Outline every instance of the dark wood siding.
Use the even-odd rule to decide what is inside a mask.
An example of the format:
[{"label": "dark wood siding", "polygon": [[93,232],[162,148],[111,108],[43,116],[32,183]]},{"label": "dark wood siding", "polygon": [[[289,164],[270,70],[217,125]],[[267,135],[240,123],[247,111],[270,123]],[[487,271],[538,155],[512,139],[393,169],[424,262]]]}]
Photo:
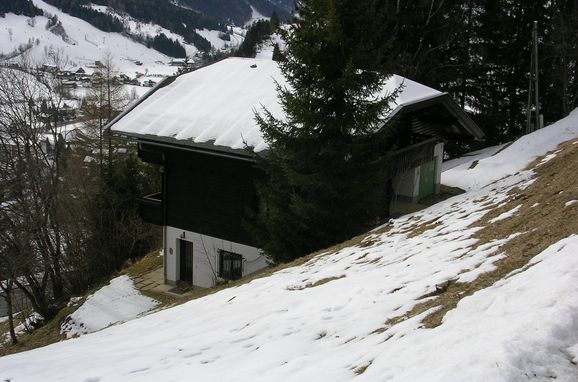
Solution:
[{"label": "dark wood siding", "polygon": [[253,162],[242,160],[164,147],[141,144],[148,151],[161,151],[164,155],[163,164],[165,168],[166,194],[164,201],[166,205],[166,225],[247,245],[256,245],[245,229],[245,225],[249,218],[248,209],[256,209],[257,203],[255,181],[259,173],[254,167]]}]

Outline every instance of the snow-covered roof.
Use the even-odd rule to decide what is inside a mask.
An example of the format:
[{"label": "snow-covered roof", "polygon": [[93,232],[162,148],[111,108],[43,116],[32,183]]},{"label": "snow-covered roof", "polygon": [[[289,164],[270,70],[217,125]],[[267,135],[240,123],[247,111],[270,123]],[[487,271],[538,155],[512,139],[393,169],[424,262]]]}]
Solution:
[{"label": "snow-covered roof", "polygon": [[[265,108],[278,118],[283,118],[283,112],[277,96],[276,82],[283,86],[287,84],[276,62],[269,60],[238,58],[229,58],[181,76],[169,79],[158,85],[148,96],[111,123],[111,130],[117,133],[129,135],[169,138],[202,145],[208,143],[228,149],[243,149],[248,145],[258,152],[264,150],[268,147],[255,120],[255,112]],[[401,87],[393,107],[392,115],[404,105],[445,95],[439,91],[397,75],[392,75],[382,89],[382,94],[390,93]]]}]

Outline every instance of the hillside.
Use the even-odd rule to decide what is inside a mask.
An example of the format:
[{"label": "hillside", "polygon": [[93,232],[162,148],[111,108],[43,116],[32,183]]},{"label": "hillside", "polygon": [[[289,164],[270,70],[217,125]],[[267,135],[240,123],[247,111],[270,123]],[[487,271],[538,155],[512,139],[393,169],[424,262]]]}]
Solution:
[{"label": "hillside", "polygon": [[312,380],[465,381],[575,380],[578,373],[578,236],[578,110],[570,116],[508,146],[485,151],[458,163],[442,175],[446,184],[466,186],[468,192],[439,203],[423,211],[392,220],[389,224],[264,277],[111,328],[36,350],[0,358],[0,378],[12,381],[155,381],[162,380],[231,381]]},{"label": "hillside", "polygon": [[[6,58],[18,60],[21,52],[25,52],[33,62],[43,62],[45,56],[51,52],[59,52],[68,59],[69,67],[80,67],[94,66],[95,60],[100,60],[107,51],[111,52],[115,60],[115,64],[121,72],[133,74],[138,70],[167,75],[173,73],[175,68],[164,64],[170,61],[169,57],[132,40],[118,33],[108,33],[100,30],[80,19],[71,16],[40,0],[34,0],[34,4],[45,12],[45,16],[28,17],[11,13],[6,14],[4,18],[0,18],[0,34],[4,37],[0,38],[0,52]],[[49,24],[49,19],[46,15],[56,16],[60,24],[58,28],[46,28]],[[138,61],[144,64],[140,67],[134,64]]]},{"label": "hillside", "polygon": [[[45,0],[50,4],[71,15],[80,18],[105,31],[130,33],[131,31],[126,27],[124,19],[129,17],[136,18],[139,22],[156,24],[182,36],[188,44],[193,44],[198,49],[206,52],[210,51],[210,44],[195,31],[199,29],[226,30],[224,25],[206,18],[197,12],[188,9],[184,9],[164,0],[123,0],[112,3],[107,1],[97,0],[91,2],[84,0],[75,1],[65,0]],[[99,11],[96,7],[102,7],[110,9],[113,13]],[[122,13],[122,18],[117,16]]]},{"label": "hillside", "polygon": [[[23,3],[34,8],[25,12],[18,10],[17,14],[0,9],[0,54],[0,61],[16,62],[25,56],[34,63],[44,63],[49,55],[59,55],[67,59],[67,69],[94,66],[95,61],[101,60],[105,52],[110,52],[115,60],[115,64],[121,72],[133,77],[136,72],[164,76],[173,74],[176,68],[168,64],[173,58],[167,55],[178,56],[186,55],[194,61],[202,61],[204,52],[225,52],[236,48],[244,39],[245,30],[239,27],[227,27],[215,21],[188,21],[187,16],[189,11],[171,5],[174,11],[157,23],[151,14],[158,15],[150,10],[146,13],[143,9],[148,9],[138,2],[130,2],[134,16],[125,11],[91,3],[81,7],[88,14],[76,15],[83,16],[87,21],[65,12],[48,2],[63,5],[54,1],[33,0],[32,3]],[[177,22],[168,16],[176,14],[185,21]],[[102,19],[95,16],[102,15]]]},{"label": "hillside", "polygon": [[250,21],[255,12],[267,17],[270,17],[273,12],[276,12],[281,19],[285,20],[289,19],[293,8],[293,0],[214,0],[210,1],[196,0],[178,0],[174,2],[183,7],[197,11],[206,16],[224,23],[228,23],[232,22],[238,25],[243,25]]}]

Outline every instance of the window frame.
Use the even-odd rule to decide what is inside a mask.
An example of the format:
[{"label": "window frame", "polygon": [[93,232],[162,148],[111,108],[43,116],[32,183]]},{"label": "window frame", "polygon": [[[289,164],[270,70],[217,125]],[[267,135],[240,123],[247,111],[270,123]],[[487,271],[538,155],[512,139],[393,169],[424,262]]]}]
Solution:
[{"label": "window frame", "polygon": [[[227,280],[237,280],[243,278],[243,264],[244,260],[243,255],[229,251],[219,249],[218,252],[219,270],[218,274],[220,278]],[[229,262],[230,264],[226,272],[225,262]],[[234,266],[238,263],[238,267]]]}]

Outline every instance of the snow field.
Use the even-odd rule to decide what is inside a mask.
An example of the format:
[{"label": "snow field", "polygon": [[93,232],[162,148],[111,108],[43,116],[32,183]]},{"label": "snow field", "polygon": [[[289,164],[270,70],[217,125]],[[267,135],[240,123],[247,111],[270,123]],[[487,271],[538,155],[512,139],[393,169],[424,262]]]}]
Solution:
[{"label": "snow field", "polygon": [[[431,330],[417,330],[404,338],[400,338],[396,346],[384,346],[377,354],[373,364],[359,380],[422,381],[518,381],[527,380],[544,381],[558,378],[567,381],[577,381],[577,368],[574,363],[578,360],[578,285],[575,281],[578,274],[578,236],[574,235],[551,246],[532,260],[525,271],[500,281],[493,286],[462,300],[456,309],[451,311],[445,316],[443,325]],[[412,349],[404,352],[395,351],[401,349]]]}]

